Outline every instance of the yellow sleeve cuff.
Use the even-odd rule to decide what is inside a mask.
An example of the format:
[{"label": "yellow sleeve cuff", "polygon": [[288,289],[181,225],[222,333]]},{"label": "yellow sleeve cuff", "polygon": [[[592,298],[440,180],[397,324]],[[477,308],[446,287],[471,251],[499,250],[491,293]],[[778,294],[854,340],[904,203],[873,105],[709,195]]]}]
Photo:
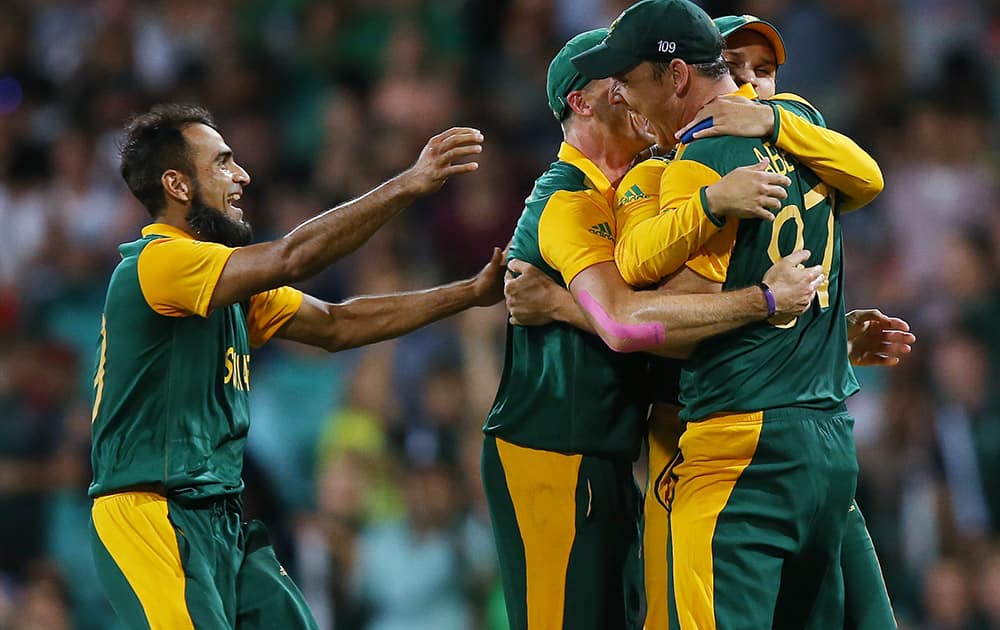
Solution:
[{"label": "yellow sleeve cuff", "polygon": [[285,286],[251,296],[247,316],[247,324],[249,340],[253,347],[259,347],[265,343],[298,312],[303,300],[303,293],[296,289]]}]

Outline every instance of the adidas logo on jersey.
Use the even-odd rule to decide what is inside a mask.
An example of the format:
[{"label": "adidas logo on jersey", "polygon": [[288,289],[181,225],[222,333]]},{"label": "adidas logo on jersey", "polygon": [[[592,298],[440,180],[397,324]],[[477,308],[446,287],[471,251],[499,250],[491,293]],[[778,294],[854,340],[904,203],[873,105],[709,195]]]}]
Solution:
[{"label": "adidas logo on jersey", "polygon": [[629,188],[622,197],[619,202],[619,206],[623,206],[642,199],[647,199],[649,196],[642,191],[637,184]]},{"label": "adidas logo on jersey", "polygon": [[604,222],[593,226],[589,230],[590,232],[598,236],[612,241],[614,240],[614,236],[608,222]]}]

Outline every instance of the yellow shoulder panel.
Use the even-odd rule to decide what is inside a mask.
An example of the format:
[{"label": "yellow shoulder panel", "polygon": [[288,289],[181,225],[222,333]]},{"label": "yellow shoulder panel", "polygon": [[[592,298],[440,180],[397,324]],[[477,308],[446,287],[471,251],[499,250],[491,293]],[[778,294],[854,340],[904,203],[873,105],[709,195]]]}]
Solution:
[{"label": "yellow shoulder panel", "polygon": [[616,235],[616,227],[613,214],[604,198],[594,191],[558,191],[549,199],[539,218],[538,233],[539,251],[546,262],[561,273],[566,286],[582,271],[593,265],[614,260],[614,247]]},{"label": "yellow shoulder panel", "polygon": [[211,299],[217,282],[227,261],[234,249],[215,243],[196,241],[184,238],[163,238],[152,241],[140,252],[137,262],[138,277],[141,290],[148,305],[158,314],[175,317],[183,317],[192,315],[207,316]]},{"label": "yellow shoulder panel", "polygon": [[615,193],[614,215],[620,232],[630,231],[634,225],[659,213],[659,199],[660,177],[669,162],[659,159],[651,159],[643,162],[629,170],[620,183]]}]

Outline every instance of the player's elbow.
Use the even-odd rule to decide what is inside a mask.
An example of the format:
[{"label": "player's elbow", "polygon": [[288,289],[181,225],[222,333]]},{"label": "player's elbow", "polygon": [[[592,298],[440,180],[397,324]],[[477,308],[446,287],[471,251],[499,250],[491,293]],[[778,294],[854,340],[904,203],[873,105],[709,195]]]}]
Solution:
[{"label": "player's elbow", "polygon": [[642,322],[630,316],[618,314],[598,323],[597,332],[608,348],[617,353],[627,353],[645,351],[664,343],[666,335],[664,325],[658,322]]},{"label": "player's elbow", "polygon": [[643,267],[639,258],[633,251],[619,243],[615,251],[615,262],[620,274],[627,284],[637,287],[649,286],[655,282],[655,280],[649,280],[643,272]]},{"label": "player's elbow", "polygon": [[884,178],[880,168],[872,159],[870,163],[864,171],[863,183],[859,190],[855,194],[850,197],[850,203],[851,209],[855,209],[865,206],[874,200],[884,190]]}]

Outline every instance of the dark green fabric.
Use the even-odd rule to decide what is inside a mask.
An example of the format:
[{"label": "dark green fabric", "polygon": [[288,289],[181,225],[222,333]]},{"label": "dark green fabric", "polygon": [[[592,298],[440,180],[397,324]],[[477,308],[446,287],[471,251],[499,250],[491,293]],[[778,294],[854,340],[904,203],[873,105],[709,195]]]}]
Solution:
[{"label": "dark green fabric", "polygon": [[890,602],[879,562],[863,516],[855,502],[849,512],[843,540],[841,563],[845,592],[845,630],[891,630],[897,628],[892,607]]},{"label": "dark green fabric", "polygon": [[495,438],[487,435],[484,439],[481,461],[481,473],[499,560],[499,567],[510,630],[525,630],[527,626],[526,587],[526,565],[524,545],[520,535],[514,505],[507,487],[505,474],[497,449]]},{"label": "dark green fabric", "polygon": [[[220,630],[236,628],[248,630],[266,629],[313,630],[318,628],[301,593],[278,562],[270,545],[266,529],[259,521],[241,523],[242,511],[238,500],[234,498],[197,501],[183,505],[168,499],[168,518],[175,531],[185,578],[185,600],[191,618],[197,630]],[[117,565],[105,549],[91,523],[92,547],[100,581],[119,618],[130,629],[149,629],[149,624],[139,601]]]},{"label": "dark green fabric", "polygon": [[629,555],[637,554],[640,547],[639,517],[641,510],[641,495],[628,464],[595,457],[584,457],[581,464],[577,492],[577,528],[567,572],[564,624],[564,630],[589,629],[599,630],[640,629],[643,597],[641,562]]},{"label": "dark green fabric", "polygon": [[[601,458],[583,456],[576,491],[576,532],[567,567],[563,629],[568,630],[639,630],[642,626],[642,580],[641,565],[638,561],[641,496],[627,463]],[[512,501],[494,438],[485,436],[482,458],[482,475],[500,562],[500,569],[511,630],[527,630],[526,573],[525,551]]]},{"label": "dark green fabric", "polygon": [[117,564],[102,543],[91,520],[89,525],[92,555],[100,585],[105,595],[110,602],[122,626],[130,630],[151,630],[141,603]]},{"label": "dark green fabric", "polygon": [[318,627],[300,590],[279,563],[271,546],[266,529],[260,521],[255,520],[246,524],[243,529],[245,546],[243,563],[239,571],[237,583],[237,627],[241,630],[267,630],[279,628],[283,630],[314,630]]},{"label": "dark green fabric", "polygon": [[200,507],[183,507],[168,499],[168,516],[177,534],[178,546],[186,580],[185,596],[192,619],[197,629],[233,627],[236,615],[236,579],[242,559],[240,512],[231,500],[205,501]]},{"label": "dark green fabric", "polygon": [[[521,446],[556,452],[615,457],[630,461],[638,456],[647,406],[645,360],[641,353],[619,354],[609,349],[599,337],[560,322],[540,326],[508,326],[503,370],[496,399],[485,423],[484,432]],[[540,253],[538,241],[538,222],[543,212],[560,212],[559,201],[551,199],[559,191],[584,191],[591,187],[583,172],[569,163],[560,161],[555,163],[537,180],[514,232],[509,256],[529,263],[546,273],[561,286],[565,286],[560,273],[547,264]]]},{"label": "dark green fabric", "polygon": [[611,24],[609,36],[601,43],[573,58],[573,63],[583,74],[595,78],[609,77],[625,72],[643,61],[666,62],[676,58],[691,64],[709,63],[721,58],[724,42],[718,27],[702,9],[688,0],[641,0],[628,8]]},{"label": "dark green fabric", "polygon": [[[242,378],[225,379],[234,368],[233,358],[249,360],[249,344],[243,307],[239,304],[214,310],[209,316],[169,317],[156,313],[146,303],[139,284],[137,265],[139,253],[158,236],[152,235],[119,247],[123,258],[111,276],[105,306],[105,359],[101,400],[92,429],[92,463],[94,478],[88,493],[95,497],[138,485],[158,487],[167,495],[195,498],[239,493],[243,487],[241,476],[244,449],[249,422],[248,386],[238,386]],[[101,359],[98,343],[98,365]]]},{"label": "dark green fabric", "polygon": [[683,364],[683,360],[650,355],[648,359],[649,363],[649,376],[651,391],[651,403],[664,403],[677,406],[679,405],[680,386],[679,382],[680,374]]},{"label": "dark green fabric", "polygon": [[[759,139],[728,137],[699,139],[686,147],[679,159],[696,161],[724,175],[738,167],[756,163],[763,157],[769,157],[774,170],[785,173],[792,181],[781,211],[788,218],[797,210],[802,219],[791,218],[780,224],[753,220],[740,221],[723,290],[743,288],[757,284],[776,260],[795,251],[798,234],[811,254],[805,265],[820,265],[828,248],[831,253],[828,307],[820,307],[818,297],[790,328],[780,328],[763,320],[701,342],[681,373],[682,419],[695,422],[717,412],[747,412],[793,406],[833,409],[859,388],[847,356],[840,219],[827,196],[810,208],[805,203],[805,194],[821,183],[816,175],[790,155]],[[773,258],[768,250],[776,242],[778,255]],[[822,123],[818,116],[809,117],[814,123]],[[833,214],[833,235],[828,229]],[[802,106],[802,113],[812,110]]]},{"label": "dark green fabric", "polygon": [[841,546],[857,480],[857,462],[853,438],[853,419],[844,411],[833,414],[804,409],[787,408],[765,412],[761,434],[753,459],[741,475],[719,517],[713,539],[714,599],[716,620],[720,629],[827,630],[844,626],[843,577],[841,570]]}]

